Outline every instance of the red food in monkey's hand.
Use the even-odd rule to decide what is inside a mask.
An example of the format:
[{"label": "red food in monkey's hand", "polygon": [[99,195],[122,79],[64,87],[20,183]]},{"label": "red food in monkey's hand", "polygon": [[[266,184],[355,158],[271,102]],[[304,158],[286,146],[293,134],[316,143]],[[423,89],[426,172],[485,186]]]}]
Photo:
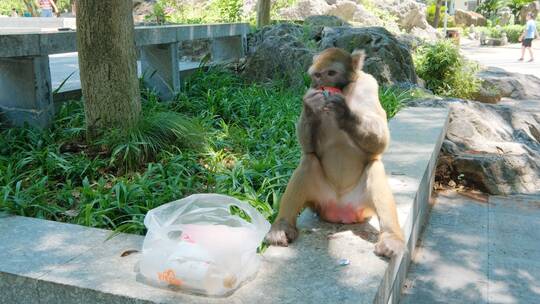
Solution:
[{"label": "red food in monkey's hand", "polygon": [[325,91],[331,94],[335,94],[339,93],[342,94],[342,90],[336,87],[324,86],[320,87],[319,86],[319,90]]}]

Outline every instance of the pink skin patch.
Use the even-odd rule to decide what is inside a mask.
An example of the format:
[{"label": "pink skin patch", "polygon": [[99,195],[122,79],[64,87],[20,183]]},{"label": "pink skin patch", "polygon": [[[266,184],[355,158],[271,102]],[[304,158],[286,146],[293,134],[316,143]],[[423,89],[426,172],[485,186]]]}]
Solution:
[{"label": "pink skin patch", "polygon": [[364,220],[363,217],[364,208],[353,208],[352,204],[342,205],[338,205],[333,202],[331,202],[320,207],[320,214],[323,219],[329,222],[338,223],[349,224],[361,222]]},{"label": "pink skin patch", "polygon": [[181,239],[184,241],[191,243],[195,243],[195,242],[190,236],[186,234],[182,234]]}]

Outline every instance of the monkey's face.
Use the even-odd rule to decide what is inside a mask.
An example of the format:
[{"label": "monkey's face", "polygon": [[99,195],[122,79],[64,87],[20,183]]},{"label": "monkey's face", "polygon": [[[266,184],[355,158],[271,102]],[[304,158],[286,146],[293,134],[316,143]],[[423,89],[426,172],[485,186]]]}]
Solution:
[{"label": "monkey's face", "polygon": [[349,76],[345,69],[343,65],[338,63],[335,63],[328,65],[320,67],[321,68],[310,69],[311,83],[312,88],[318,88],[324,86],[337,87],[341,89],[349,83]]}]

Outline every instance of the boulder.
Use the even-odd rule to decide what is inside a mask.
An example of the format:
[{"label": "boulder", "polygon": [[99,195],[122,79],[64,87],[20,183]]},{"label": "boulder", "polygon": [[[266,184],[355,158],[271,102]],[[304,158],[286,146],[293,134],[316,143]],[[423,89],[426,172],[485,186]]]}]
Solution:
[{"label": "boulder", "polygon": [[528,13],[532,13],[535,18],[537,17],[540,10],[540,3],[537,2],[539,1],[534,1],[522,7],[519,13],[519,17],[521,24],[525,24],[526,22],[526,17]]},{"label": "boulder", "polygon": [[412,28],[409,32],[412,35],[429,42],[433,42],[437,41],[438,38],[439,40],[440,34],[433,27],[429,26],[429,27],[424,29],[417,27]]},{"label": "boulder", "polygon": [[335,16],[323,15],[313,16],[307,17],[304,21],[304,31],[306,31],[305,36],[309,37],[309,39],[316,41],[320,40],[321,35],[324,28],[325,27],[346,26],[350,26],[349,23],[339,17]]},{"label": "boulder", "polygon": [[405,43],[401,42],[392,34],[384,28],[380,27],[350,28],[352,27],[326,27],[323,31],[320,43],[320,50],[332,47],[339,47],[351,52],[356,49],[363,49],[366,53],[366,59],[364,65],[364,71],[373,75],[377,80],[380,85],[390,85],[404,83],[417,84],[417,78],[409,48]]},{"label": "boulder", "polygon": [[[282,18],[288,20],[304,20],[312,16],[323,15],[329,15],[338,17],[346,21],[354,21],[355,25],[368,26],[383,26],[393,28],[393,24],[386,24],[379,18],[369,11],[365,9],[363,5],[351,0],[301,0],[291,7],[279,10],[278,14]],[[399,30],[396,25],[397,32]]]},{"label": "boulder", "polygon": [[414,28],[426,29],[426,28],[430,27],[426,19],[426,8],[425,4],[412,0],[385,0],[381,1],[377,1],[376,4],[379,9],[389,12],[392,16],[396,16],[399,27],[408,32]]},{"label": "boulder", "polygon": [[460,9],[456,9],[455,12],[454,18],[456,26],[457,25],[461,25],[468,26],[472,25],[479,26],[485,26],[487,23],[486,18],[480,14],[475,12],[469,11],[465,11]]},{"label": "boulder", "polygon": [[264,82],[275,80],[283,81],[290,86],[295,87],[301,87],[305,86],[303,72],[307,71],[315,52],[307,48],[301,40],[305,33],[302,26],[291,24],[278,24],[280,25],[265,27],[260,31],[248,37],[248,52],[245,64],[243,68],[242,74],[244,78],[250,81]]},{"label": "boulder", "polygon": [[141,23],[145,22],[145,20],[146,16],[151,15],[153,12],[153,7],[156,2],[156,0],[133,0],[133,15],[134,23]]},{"label": "boulder", "polygon": [[[423,39],[430,41],[435,41],[438,37],[437,31],[427,22],[426,15],[426,5],[422,3],[412,0],[381,0],[374,3],[378,9],[389,13],[395,20],[396,24],[401,30],[414,35],[417,35]],[[399,31],[390,30],[385,23],[384,27],[395,33],[399,33]]]},{"label": "boulder", "polygon": [[304,21],[304,25],[311,27],[328,27],[343,26],[347,26],[349,25],[346,21],[341,18],[336,16],[324,15],[320,15],[316,16],[311,16],[307,17]]},{"label": "boulder", "polygon": [[516,99],[540,99],[540,78],[530,75],[508,72],[499,68],[489,67],[477,73],[477,75],[482,81],[482,87],[488,90],[495,88],[497,89],[502,97],[508,97]]},{"label": "boulder", "polygon": [[451,103],[450,107],[449,124],[445,141],[443,142],[442,151],[437,171],[437,178],[440,183],[447,184],[451,181],[466,187],[475,188],[494,195],[501,195],[519,193],[536,193],[540,187],[540,111],[521,111],[515,107],[468,102]]},{"label": "boulder", "polygon": [[294,6],[282,9],[280,9],[278,13],[280,17],[289,20],[303,20],[310,16],[319,15],[327,15],[328,11],[333,7],[324,0],[299,0]]},{"label": "boulder", "polygon": [[339,17],[345,20],[352,20],[355,13],[357,9],[358,5],[355,1],[345,0],[338,0],[335,4],[331,5],[330,9],[326,12],[326,14]]},{"label": "boulder", "polygon": [[485,85],[479,88],[478,92],[475,92],[472,99],[478,101],[485,103],[495,104],[499,102],[501,100],[502,96],[500,92],[497,88],[489,87]]},{"label": "boulder", "polygon": [[372,13],[364,8],[362,5],[358,5],[356,9],[352,18],[352,22],[353,21],[361,25],[370,26],[381,26],[383,25],[383,21]]}]

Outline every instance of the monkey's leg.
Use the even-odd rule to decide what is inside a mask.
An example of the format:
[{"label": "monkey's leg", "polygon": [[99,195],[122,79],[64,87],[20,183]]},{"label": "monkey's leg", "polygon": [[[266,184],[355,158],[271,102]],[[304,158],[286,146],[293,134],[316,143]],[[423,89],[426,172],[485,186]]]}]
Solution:
[{"label": "monkey's leg", "polygon": [[375,247],[375,254],[389,257],[400,254],[404,249],[403,234],[398,222],[397,212],[393,195],[389,186],[382,161],[378,160],[374,160],[367,165],[364,172],[365,179],[362,181],[365,186],[365,196],[373,207],[379,219],[380,229],[380,233],[379,240]]},{"label": "monkey's leg", "polygon": [[320,162],[314,153],[303,154],[303,156],[299,166],[294,172],[281,199],[280,207],[278,215],[266,237],[266,241],[273,245],[288,246],[288,243],[294,241],[298,235],[296,224],[297,216],[307,203],[319,199],[323,196],[318,194],[325,190],[324,183],[324,176]]}]

